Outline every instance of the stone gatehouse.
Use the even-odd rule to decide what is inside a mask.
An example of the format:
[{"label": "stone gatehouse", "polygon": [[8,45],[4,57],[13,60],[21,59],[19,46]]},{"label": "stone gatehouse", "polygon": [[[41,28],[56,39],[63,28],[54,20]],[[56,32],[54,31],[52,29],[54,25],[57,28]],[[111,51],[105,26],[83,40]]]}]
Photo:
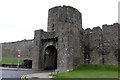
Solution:
[{"label": "stone gatehouse", "polygon": [[33,56],[33,63],[32,68],[36,70],[45,70],[43,69],[52,70],[50,69],[54,70],[56,69],[62,71],[68,70],[72,70],[75,66],[79,66],[81,64],[104,64],[117,65],[119,61],[118,54],[120,50],[120,45],[118,45],[120,38],[119,39],[120,33],[119,34],[120,29],[120,25],[117,23],[116,23],[112,25],[104,25],[103,24],[102,29],[99,27],[94,27],[93,29],[89,29],[89,28],[85,30],[82,27],[82,14],[76,9],[72,7],[68,6],[58,6],[50,9],[49,8],[48,17],[48,21],[47,32],[44,31],[40,29],[35,31],[34,42],[34,52],[32,58]]}]

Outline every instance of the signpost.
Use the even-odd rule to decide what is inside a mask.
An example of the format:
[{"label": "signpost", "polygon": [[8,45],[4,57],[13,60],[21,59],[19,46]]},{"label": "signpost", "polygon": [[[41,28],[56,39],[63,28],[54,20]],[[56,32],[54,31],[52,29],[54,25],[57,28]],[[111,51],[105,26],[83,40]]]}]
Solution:
[{"label": "signpost", "polygon": [[20,50],[18,50],[18,63],[17,68],[19,68],[20,60],[21,55],[20,54]]}]

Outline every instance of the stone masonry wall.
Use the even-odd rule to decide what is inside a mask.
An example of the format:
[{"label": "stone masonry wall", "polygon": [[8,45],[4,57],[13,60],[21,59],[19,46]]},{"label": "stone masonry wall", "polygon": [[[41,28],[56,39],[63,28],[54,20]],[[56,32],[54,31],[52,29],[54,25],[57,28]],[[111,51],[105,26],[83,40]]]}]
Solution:
[{"label": "stone masonry wall", "polygon": [[118,59],[119,43],[118,45],[119,41],[119,32],[120,24],[116,23],[112,25],[104,25],[103,24],[102,29],[99,27],[95,27],[91,30],[92,29],[86,29],[84,35],[84,46],[83,44],[84,48],[84,55],[85,61],[84,59],[85,63],[87,58],[88,59],[87,63],[92,64],[104,64],[117,65],[118,63]]},{"label": "stone masonry wall", "polygon": [[18,50],[20,50],[21,58],[22,59],[32,59],[33,47],[33,40],[24,40],[15,42],[2,43],[2,57],[11,57],[16,58],[18,55]]},{"label": "stone masonry wall", "polygon": [[118,37],[119,35],[118,34],[120,25],[118,24],[114,24],[112,25],[103,25],[103,32],[102,30],[103,38],[103,43],[104,57],[104,61],[105,59],[104,63],[107,64],[114,64],[114,65],[118,64],[118,47],[119,49],[118,45],[119,41],[118,43],[119,38]]},{"label": "stone masonry wall", "polygon": [[90,45],[89,43],[90,47],[90,63],[93,64],[101,64],[102,62],[102,56],[101,49],[102,39],[101,35],[103,35],[101,33],[102,31],[100,27],[95,27],[91,30],[90,35],[89,41]]}]

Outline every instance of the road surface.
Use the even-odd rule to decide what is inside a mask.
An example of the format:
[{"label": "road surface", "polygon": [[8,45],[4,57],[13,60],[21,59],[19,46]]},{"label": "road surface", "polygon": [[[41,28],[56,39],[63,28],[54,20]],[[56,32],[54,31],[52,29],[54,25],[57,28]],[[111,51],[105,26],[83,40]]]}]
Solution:
[{"label": "road surface", "polygon": [[31,70],[27,70],[21,69],[14,68],[16,69],[3,68],[1,66],[0,71],[0,80],[1,80],[2,77],[2,80],[20,80],[21,76],[23,75],[35,73]]},{"label": "road surface", "polygon": [[[47,72],[36,72],[31,70],[17,69],[17,68],[16,69],[9,69],[9,68],[8,69],[0,69],[0,71],[1,73],[0,73],[0,76],[2,76],[2,80],[21,80],[21,76],[24,76],[25,74],[26,78],[39,78],[40,80],[43,80],[44,77],[46,80],[50,80],[50,79],[48,79],[48,74],[52,73],[52,71],[49,72],[48,70]],[[40,78],[41,78],[41,79]],[[46,78],[47,78],[47,79]]]}]

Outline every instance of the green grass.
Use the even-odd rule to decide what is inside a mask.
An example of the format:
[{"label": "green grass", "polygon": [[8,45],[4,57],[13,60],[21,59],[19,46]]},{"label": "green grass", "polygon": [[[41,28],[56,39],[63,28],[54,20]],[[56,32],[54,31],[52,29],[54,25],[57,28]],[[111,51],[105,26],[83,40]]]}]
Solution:
[{"label": "green grass", "polygon": [[[107,65],[82,65],[78,67],[76,67],[73,71],[67,72],[63,72],[58,74],[58,78],[89,78],[87,79],[93,78],[97,78],[96,80],[98,80],[98,78],[113,78],[118,78],[118,67],[117,66]],[[117,80],[115,79],[110,79],[113,80]],[[54,75],[55,77],[57,76],[55,75]]]},{"label": "green grass", "polygon": [[[18,58],[14,58],[2,57],[2,64],[18,64]],[[22,60],[21,59],[19,63],[22,64]]]}]

